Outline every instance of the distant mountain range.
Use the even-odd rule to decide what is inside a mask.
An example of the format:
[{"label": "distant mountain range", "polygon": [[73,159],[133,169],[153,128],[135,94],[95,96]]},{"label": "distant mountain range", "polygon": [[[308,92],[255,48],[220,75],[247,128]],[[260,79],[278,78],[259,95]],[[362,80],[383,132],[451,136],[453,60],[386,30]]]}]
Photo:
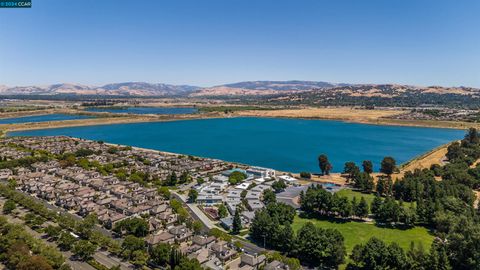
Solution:
[{"label": "distant mountain range", "polygon": [[0,94],[5,95],[56,95],[61,94],[84,95],[130,96],[168,96],[187,95],[202,88],[199,87],[186,85],[174,85],[159,83],[131,82],[126,82],[124,83],[114,83],[101,86],[90,86],[78,84],[73,84],[67,83],[42,86],[28,86],[24,87],[20,86],[14,87],[0,86]]},{"label": "distant mountain range", "polygon": [[134,82],[114,83],[101,86],[93,86],[78,84],[67,83],[39,86],[16,86],[14,87],[0,86],[0,95],[53,95],[64,94],[87,95],[138,96],[194,96],[198,97],[209,96],[227,96],[250,95],[268,95],[304,91],[321,88],[327,88],[339,86],[347,84],[335,84],[326,82],[304,81],[248,81],[209,87],[202,87],[186,85],[175,85],[159,83]]},{"label": "distant mountain range", "polygon": [[338,97],[347,98],[385,98],[410,97],[414,95],[452,95],[467,96],[476,98],[480,96],[480,89],[468,87],[449,87],[433,86],[423,87],[393,84],[355,84],[333,83],[318,81],[303,81],[294,80],[290,81],[248,81],[221,85],[210,87],[202,87],[186,85],[175,85],[159,83],[134,82],[114,83],[101,86],[91,86],[79,84],[70,84],[66,83],[41,86],[18,86],[14,87],[0,86],[0,95],[92,95],[115,96],[161,96],[206,97],[235,97],[262,96],[283,99],[308,100],[313,103],[315,99],[338,99]]},{"label": "distant mountain range", "polygon": [[324,89],[341,86],[345,86],[348,84],[336,84],[327,82],[315,81],[303,81],[294,80],[290,81],[248,81],[228,84],[205,88],[200,89],[190,94],[190,95],[199,97],[204,96],[223,96],[266,95],[284,94],[307,91],[314,89]]}]

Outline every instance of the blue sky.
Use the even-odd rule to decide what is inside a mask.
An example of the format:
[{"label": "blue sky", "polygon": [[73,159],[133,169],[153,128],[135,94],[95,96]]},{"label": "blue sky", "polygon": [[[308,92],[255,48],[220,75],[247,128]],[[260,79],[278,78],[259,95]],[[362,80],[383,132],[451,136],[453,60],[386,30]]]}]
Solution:
[{"label": "blue sky", "polygon": [[355,83],[401,83],[421,85],[460,85],[480,87],[480,0],[455,1],[451,0],[229,0],[142,0],[32,0],[32,9],[0,9],[0,85],[23,85],[71,82],[97,85],[111,82],[140,81],[207,86],[247,80],[288,80],[292,79]]}]

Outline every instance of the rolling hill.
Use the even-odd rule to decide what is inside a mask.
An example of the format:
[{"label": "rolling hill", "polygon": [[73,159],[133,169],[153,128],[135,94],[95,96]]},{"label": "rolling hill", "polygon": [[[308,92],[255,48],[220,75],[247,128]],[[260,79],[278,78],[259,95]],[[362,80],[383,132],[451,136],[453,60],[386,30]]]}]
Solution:
[{"label": "rolling hill", "polygon": [[287,94],[280,94],[263,98],[263,100],[256,100],[251,102],[295,105],[297,104],[319,106],[383,106],[387,107],[402,106],[408,107],[415,106],[447,106],[471,108],[480,108],[480,89],[476,88],[468,87],[415,86],[394,84],[360,84],[354,85],[341,86]]},{"label": "rolling hill", "polygon": [[45,95],[49,96],[60,95],[94,96],[153,97],[189,97],[209,99],[227,99],[254,104],[306,105],[321,106],[407,106],[433,105],[475,108],[480,108],[480,89],[468,87],[417,86],[394,84],[356,84],[334,83],[319,81],[307,81],[291,80],[289,81],[247,81],[208,87],[201,87],[186,85],[177,85],[158,83],[135,82],[113,83],[100,86],[93,86],[66,83],[41,86],[12,87],[0,86],[0,95]]},{"label": "rolling hill", "polygon": [[197,97],[222,96],[257,96],[294,93],[304,91],[308,91],[314,89],[320,89],[330,88],[347,84],[335,84],[326,82],[306,81],[290,80],[292,81],[248,81],[221,85],[200,89],[189,95]]},{"label": "rolling hill", "polygon": [[0,94],[5,95],[54,95],[61,94],[84,95],[91,95],[134,96],[170,96],[185,95],[200,89],[200,87],[185,85],[175,85],[159,83],[131,82],[126,82],[122,83],[114,83],[101,86],[91,86],[76,84],[65,83],[42,86],[8,87],[0,87]]}]

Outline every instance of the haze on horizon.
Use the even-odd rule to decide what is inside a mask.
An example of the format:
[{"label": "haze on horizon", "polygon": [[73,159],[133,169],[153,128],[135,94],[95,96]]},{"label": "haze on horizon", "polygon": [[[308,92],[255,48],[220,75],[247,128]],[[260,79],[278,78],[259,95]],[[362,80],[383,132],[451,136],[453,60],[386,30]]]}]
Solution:
[{"label": "haze on horizon", "polygon": [[139,81],[210,86],[242,81],[263,80],[305,80],[350,83],[393,83],[417,85],[465,86],[480,87],[480,1],[416,0],[403,0],[385,1],[380,0],[296,1],[263,0],[201,1],[190,0],[162,1],[147,0],[134,5],[132,1],[120,0],[70,0],[32,0],[32,9],[0,9],[0,25],[5,26],[0,28],[0,85],[33,85],[69,82],[91,85],[99,85],[115,82]]}]

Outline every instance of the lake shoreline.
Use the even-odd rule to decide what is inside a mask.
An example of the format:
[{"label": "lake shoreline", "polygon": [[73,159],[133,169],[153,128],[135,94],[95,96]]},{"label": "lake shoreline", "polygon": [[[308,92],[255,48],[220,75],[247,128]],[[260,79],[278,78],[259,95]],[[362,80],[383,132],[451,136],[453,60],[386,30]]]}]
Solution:
[{"label": "lake shoreline", "polygon": [[[200,111],[189,114],[136,114],[111,112],[89,111],[84,108],[73,109],[71,108],[60,108],[35,111],[25,111],[0,113],[0,119],[5,118],[24,117],[38,115],[58,114],[87,115],[102,118],[102,120],[82,119],[61,121],[41,122],[36,122],[28,125],[20,123],[4,124],[0,124],[0,128],[3,132],[29,130],[98,125],[150,122],[178,121],[182,120],[243,117],[278,118],[293,119],[318,120],[331,120],[352,123],[386,126],[424,127],[431,128],[460,129],[464,130],[470,127],[480,128],[480,123],[428,120],[411,120],[395,119],[391,117],[405,112],[405,110],[392,108],[371,110],[346,107],[317,107],[273,108],[263,110],[253,109],[242,110],[225,113],[221,110],[217,111],[205,112],[201,110],[203,105],[182,104],[181,106],[170,104],[162,106],[148,106],[144,104],[133,106],[123,106],[120,108],[180,108],[182,107],[196,109]],[[105,107],[99,107],[100,110]]]},{"label": "lake shoreline", "polygon": [[[200,113],[180,115],[150,115],[146,114],[142,115],[128,114],[96,113],[85,112],[86,115],[98,116],[97,118],[68,120],[28,123],[8,124],[0,124],[0,129],[5,133],[19,131],[62,128],[70,127],[89,126],[153,122],[165,122],[174,121],[193,120],[214,119],[223,118],[227,119],[234,118],[267,118],[290,119],[316,120],[331,121],[339,121],[347,123],[384,126],[412,127],[427,128],[437,128],[446,129],[465,130],[471,127],[480,127],[479,123],[437,121],[385,119],[367,120],[350,119],[342,117],[335,118],[329,117],[281,116],[256,115],[240,114],[226,115],[222,113]],[[69,114],[82,114],[69,111]]]},{"label": "lake shoreline", "polygon": [[[218,115],[204,120],[209,122],[187,120],[198,120],[198,117],[191,116],[174,119],[153,119],[146,117],[142,123],[135,119],[132,124],[126,119],[116,119],[124,122],[105,124],[104,120],[88,126],[79,126],[74,129],[69,125],[53,130],[30,126],[28,130],[11,131],[5,136],[40,136],[63,135],[138,147],[160,151],[219,159],[231,162],[272,168],[278,171],[290,173],[298,173],[302,171],[316,171],[316,157],[321,153],[327,153],[334,163],[335,172],[340,172],[346,161],[360,162],[366,159],[379,163],[385,154],[394,156],[399,164],[407,163],[414,158],[421,156],[439,146],[459,138],[459,130],[421,129],[410,127],[393,127],[354,123],[329,119],[325,121],[283,118],[255,117],[225,117]],[[284,144],[292,140],[296,140],[296,144]],[[368,146],[367,153],[363,150]],[[278,133],[278,137],[271,136]]]}]

